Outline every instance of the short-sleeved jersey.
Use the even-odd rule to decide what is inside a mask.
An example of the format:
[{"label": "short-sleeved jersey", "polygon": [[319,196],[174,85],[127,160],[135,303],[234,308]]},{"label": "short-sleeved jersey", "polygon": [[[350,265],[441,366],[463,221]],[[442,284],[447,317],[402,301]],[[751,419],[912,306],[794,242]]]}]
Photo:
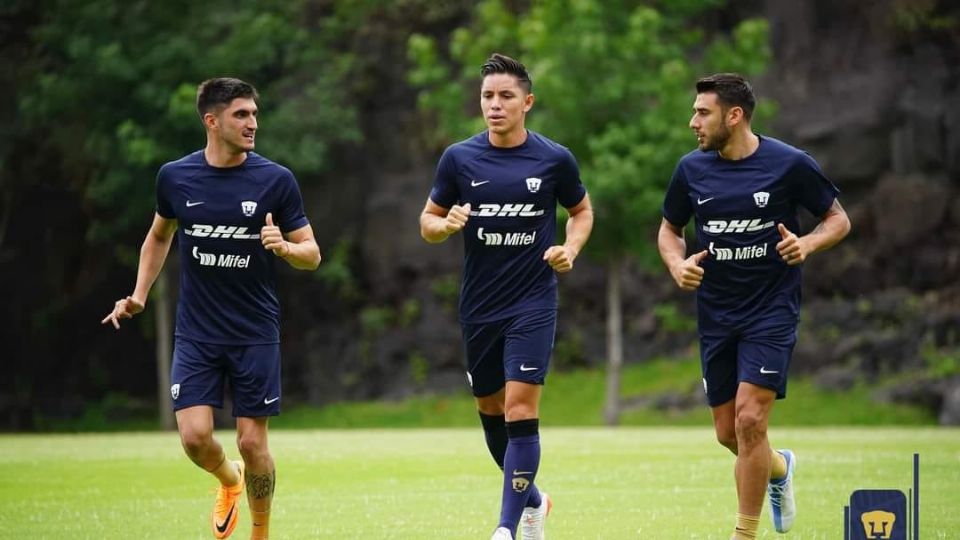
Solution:
[{"label": "short-sleeved jersey", "polygon": [[227,345],[253,345],[279,342],[279,303],[276,292],[276,255],[262,247],[260,236],[267,212],[272,213],[273,222],[285,233],[308,225],[297,181],[289,170],[250,151],[242,165],[228,168],[213,167],[207,163],[202,150],[161,166],[157,179],[157,212],[161,217],[178,220],[178,241],[181,266],[179,299],[177,311],[176,336],[202,342]]},{"label": "short-sleeved jersey", "polygon": [[537,309],[557,309],[557,281],[554,271],[543,259],[544,252],[555,242],[557,202],[569,209],[580,203],[586,194],[575,158],[568,149],[531,130],[525,142],[517,147],[503,148],[492,146],[485,131],[447,148],[439,161],[430,198],[437,205],[448,208],[456,204],[471,204],[470,217],[463,231],[465,254],[460,299],[460,320],[469,323],[490,322]]},{"label": "short-sleeved jersey", "polygon": [[788,266],[775,248],[782,239],[776,224],[781,224],[799,236],[797,210],[801,205],[816,216],[823,216],[833,203],[839,191],[824,175],[816,162],[806,153],[773,138],[759,136],[759,147],[752,155],[740,160],[725,160],[716,151],[704,152],[697,149],[683,157],[678,164],[666,193],[663,209],[664,218],[675,226],[683,227],[693,215],[699,249],[710,252],[701,264],[705,272],[697,297],[700,334],[721,333],[751,325],[777,324],[799,318],[801,274],[800,266]]}]

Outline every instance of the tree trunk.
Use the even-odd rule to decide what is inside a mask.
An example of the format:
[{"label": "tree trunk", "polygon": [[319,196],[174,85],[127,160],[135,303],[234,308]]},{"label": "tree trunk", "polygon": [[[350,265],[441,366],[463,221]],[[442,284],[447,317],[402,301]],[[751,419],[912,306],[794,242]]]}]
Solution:
[{"label": "tree trunk", "polygon": [[170,378],[171,359],[172,330],[168,280],[166,271],[161,271],[154,285],[156,350],[156,358],[158,389],[158,409],[161,428],[165,430],[175,429],[175,421],[171,403],[170,390],[171,383]]},{"label": "tree trunk", "polygon": [[623,257],[616,256],[607,264],[607,304],[606,347],[608,359],[606,390],[606,400],[604,414],[606,423],[612,426],[619,424],[620,406],[620,391],[621,371],[623,360],[622,305],[621,288],[621,283],[624,261]]}]

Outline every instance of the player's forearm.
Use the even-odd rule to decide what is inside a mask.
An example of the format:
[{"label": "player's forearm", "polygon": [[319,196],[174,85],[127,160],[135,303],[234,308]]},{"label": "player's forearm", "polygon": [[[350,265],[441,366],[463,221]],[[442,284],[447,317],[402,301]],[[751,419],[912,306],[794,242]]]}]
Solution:
[{"label": "player's forearm", "polygon": [[172,243],[172,236],[166,239],[159,238],[149,231],[141,248],[136,285],[132,295],[134,299],[145,305],[150,290],[162,268]]},{"label": "player's forearm", "polygon": [[815,229],[802,238],[808,245],[810,249],[809,254],[811,254],[829,249],[846,237],[850,230],[851,226],[849,219],[846,213],[842,211],[828,213]]},{"label": "player's forearm", "polygon": [[446,240],[450,235],[447,231],[446,218],[426,212],[420,215],[420,230],[422,238],[429,243],[440,243]]},{"label": "player's forearm", "polygon": [[659,230],[658,235],[658,249],[662,260],[669,271],[673,272],[675,267],[679,265],[685,260],[686,248],[686,243],[684,237],[676,232],[666,225],[662,225]]},{"label": "player's forearm", "polygon": [[579,254],[589,237],[592,230],[594,219],[593,213],[591,208],[586,208],[568,217],[565,232],[565,236],[564,247],[572,250],[575,256]]},{"label": "player's forearm", "polygon": [[309,239],[299,242],[295,242],[287,241],[288,250],[287,254],[281,257],[292,267],[301,270],[313,270],[317,269],[321,261],[321,255],[318,246],[314,239]]}]

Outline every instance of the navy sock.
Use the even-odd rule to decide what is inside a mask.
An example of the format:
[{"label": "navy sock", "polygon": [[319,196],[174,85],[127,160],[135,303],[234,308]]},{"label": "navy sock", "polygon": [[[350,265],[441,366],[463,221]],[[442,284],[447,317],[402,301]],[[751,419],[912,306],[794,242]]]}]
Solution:
[{"label": "navy sock", "polygon": [[529,505],[528,500],[538,468],[540,459],[540,446],[538,428],[539,423],[538,418],[504,423],[509,438],[504,460],[504,478],[500,522],[499,527],[505,527],[515,534],[524,507]]},{"label": "navy sock", "polygon": [[[504,457],[507,449],[508,441],[504,415],[488,415],[478,411],[481,420],[488,450],[500,469],[503,470]],[[528,489],[529,494],[526,506],[539,507],[542,502],[541,495],[536,486],[531,484]]]}]

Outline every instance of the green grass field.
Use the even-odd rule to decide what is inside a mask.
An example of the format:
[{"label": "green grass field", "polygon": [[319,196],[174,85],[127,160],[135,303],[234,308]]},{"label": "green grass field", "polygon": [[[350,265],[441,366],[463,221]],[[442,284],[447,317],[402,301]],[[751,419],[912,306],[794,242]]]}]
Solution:
[{"label": "green grass field", "polygon": [[[467,429],[313,430],[277,430],[270,437],[278,468],[278,487],[273,517],[273,539],[488,539],[498,515],[500,479],[484,447],[480,428]],[[0,539],[210,539],[208,516],[213,498],[213,480],[183,457],[175,433],[121,433],[80,435],[0,435]],[[715,443],[710,428],[546,428],[541,429],[544,452],[538,482],[557,502],[548,523],[549,539],[728,539],[735,510],[731,457]],[[798,453],[797,494],[800,512],[795,528],[784,540],[842,539],[843,505],[857,488],[897,488],[906,491],[911,486],[912,452],[921,453],[921,539],[960,538],[960,432],[954,428],[776,428],[771,433],[775,445],[793,448]],[[245,539],[250,530],[246,511],[233,538]],[[760,538],[775,538],[765,507]],[[234,442],[230,431],[218,435],[227,446]]]}]

